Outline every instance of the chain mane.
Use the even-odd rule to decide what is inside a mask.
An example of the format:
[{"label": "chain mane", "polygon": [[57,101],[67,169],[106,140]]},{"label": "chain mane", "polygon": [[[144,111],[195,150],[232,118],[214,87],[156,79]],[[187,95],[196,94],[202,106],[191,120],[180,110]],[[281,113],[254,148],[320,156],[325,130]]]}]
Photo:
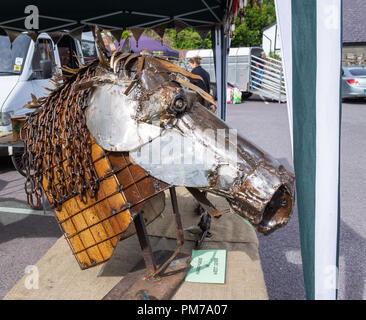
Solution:
[{"label": "chain mane", "polygon": [[62,77],[64,83],[60,83],[60,76],[54,83],[55,87],[48,96],[37,100],[33,95],[33,101],[28,103],[27,108],[41,108],[32,113],[27,119],[21,131],[21,136],[24,142],[24,152],[22,160],[26,173],[25,189],[29,205],[33,207],[41,206],[42,182],[46,185],[45,191],[52,206],[60,209],[63,202],[78,194],[83,202],[86,202],[86,192],[90,197],[94,198],[99,187],[98,178],[91,159],[91,138],[83,111],[87,106],[88,98],[91,88],[77,91],[74,86],[88,81],[95,75],[98,63],[94,61],[77,69],[62,68],[70,75]]}]

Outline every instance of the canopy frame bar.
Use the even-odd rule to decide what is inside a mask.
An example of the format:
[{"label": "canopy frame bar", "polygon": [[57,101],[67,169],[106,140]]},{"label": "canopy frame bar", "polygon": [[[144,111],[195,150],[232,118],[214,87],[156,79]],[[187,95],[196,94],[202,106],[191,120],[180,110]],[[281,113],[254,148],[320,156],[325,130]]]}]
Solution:
[{"label": "canopy frame bar", "polygon": [[[203,2],[207,8],[197,10],[188,12],[173,16],[169,16],[142,12],[135,11],[121,10],[114,12],[94,17],[82,20],[80,23],[86,25],[93,25],[97,24],[99,26],[104,28],[121,29],[130,29],[138,27],[147,27],[155,24],[172,20],[181,20],[185,21],[198,23],[202,24],[203,23],[207,25],[215,25],[216,23],[209,21],[187,18],[186,17],[197,13],[201,13],[206,11],[210,11],[214,16],[220,24],[220,20],[214,12],[213,10],[221,7],[218,5],[211,7],[208,6],[206,2]],[[123,13],[128,13],[132,15],[137,15],[155,17],[160,19],[155,20],[135,25],[126,27],[120,27],[102,24],[96,23],[91,22],[91,21],[104,18],[109,17],[120,14],[125,14]]]},{"label": "canopy frame bar", "polygon": [[181,18],[179,19],[185,21],[190,22],[203,23],[210,26],[216,25],[216,23],[212,22],[210,22],[202,20],[193,19],[187,18]]},{"label": "canopy frame bar", "polygon": [[[64,22],[68,22],[68,23],[61,25],[44,29],[41,30],[37,30],[38,33],[47,32],[52,31],[50,30],[58,29],[77,24],[78,22],[75,20],[66,19],[62,18],[54,17],[43,15],[39,15],[39,18],[44,18],[46,19],[60,21]],[[7,26],[4,24],[6,24],[19,21],[24,20],[27,18],[25,17],[20,17],[22,18],[18,18],[0,22],[0,27],[2,28],[19,31],[22,32],[27,32],[31,31],[31,30],[24,28],[20,28],[11,26]]]},{"label": "canopy frame bar", "polygon": [[201,0],[201,1],[207,8],[217,21],[220,23],[220,19],[218,17],[214,12],[212,8],[207,4],[205,0]]}]

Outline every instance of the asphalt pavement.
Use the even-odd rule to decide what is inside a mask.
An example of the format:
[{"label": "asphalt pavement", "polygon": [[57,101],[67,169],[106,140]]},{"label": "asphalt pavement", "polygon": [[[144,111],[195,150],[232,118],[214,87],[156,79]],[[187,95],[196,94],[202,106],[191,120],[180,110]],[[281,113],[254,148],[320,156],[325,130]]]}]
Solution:
[{"label": "asphalt pavement", "polygon": [[[342,110],[341,167],[341,212],[340,235],[339,299],[366,300],[366,217],[364,211],[366,200],[366,100],[360,101],[344,101]],[[286,227],[278,230],[267,237],[259,234],[260,252],[261,261],[268,292],[270,299],[305,299],[305,293],[303,280],[299,232],[297,210],[295,210],[292,218]],[[260,100],[229,106],[227,122],[249,139],[277,158],[290,168],[293,167],[287,111],[286,104],[264,102]]]},{"label": "asphalt pavement", "polygon": [[[366,101],[351,101],[343,104],[341,170],[341,224],[340,247],[340,276],[339,299],[366,299],[366,222],[364,211],[366,204],[364,193],[366,189]],[[43,211],[35,212],[27,207],[24,189],[24,178],[13,169],[11,162],[8,158],[0,158],[0,300],[24,274],[27,266],[35,264],[55,242],[62,235],[54,219],[49,216],[42,216]],[[295,211],[292,218],[287,226],[268,236],[258,235],[260,246],[260,256],[268,293],[270,299],[304,299],[305,295],[302,271],[301,257],[297,211]],[[266,102],[254,98],[242,104],[228,106],[228,122],[230,126],[237,129],[244,136],[277,158],[289,169],[293,167],[292,160],[289,129],[286,104]]]}]

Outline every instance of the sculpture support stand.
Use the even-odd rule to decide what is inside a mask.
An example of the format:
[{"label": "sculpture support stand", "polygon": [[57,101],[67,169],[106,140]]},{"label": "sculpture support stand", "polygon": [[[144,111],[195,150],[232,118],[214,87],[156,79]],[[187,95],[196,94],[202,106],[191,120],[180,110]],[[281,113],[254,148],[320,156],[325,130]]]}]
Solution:
[{"label": "sculpture support stand", "polygon": [[139,212],[134,219],[135,226],[142,252],[143,258],[131,271],[131,272],[122,279],[102,300],[163,300],[170,299],[184,280],[186,274],[190,267],[190,256],[185,254],[180,254],[184,241],[183,229],[179,211],[175,188],[171,186],[170,192],[176,229],[177,241],[177,249],[172,253],[169,251],[158,251],[153,253],[146,229],[143,217],[143,212]]},{"label": "sculpture support stand", "polygon": [[140,211],[134,219],[134,222],[138,238],[141,248],[143,257],[146,267],[148,274],[153,274],[156,270],[156,265],[153,254],[150,242],[148,237],[144,220],[142,211],[141,213]]}]

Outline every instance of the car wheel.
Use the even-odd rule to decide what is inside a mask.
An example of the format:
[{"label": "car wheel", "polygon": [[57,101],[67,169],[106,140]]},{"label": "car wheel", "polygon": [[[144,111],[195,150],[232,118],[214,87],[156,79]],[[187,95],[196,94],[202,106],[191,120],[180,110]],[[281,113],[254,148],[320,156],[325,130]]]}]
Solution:
[{"label": "car wheel", "polygon": [[22,157],[24,149],[22,148],[14,148],[13,150],[13,154],[11,157],[12,162],[15,168],[21,175],[26,176],[25,168],[24,167],[22,161]]}]

